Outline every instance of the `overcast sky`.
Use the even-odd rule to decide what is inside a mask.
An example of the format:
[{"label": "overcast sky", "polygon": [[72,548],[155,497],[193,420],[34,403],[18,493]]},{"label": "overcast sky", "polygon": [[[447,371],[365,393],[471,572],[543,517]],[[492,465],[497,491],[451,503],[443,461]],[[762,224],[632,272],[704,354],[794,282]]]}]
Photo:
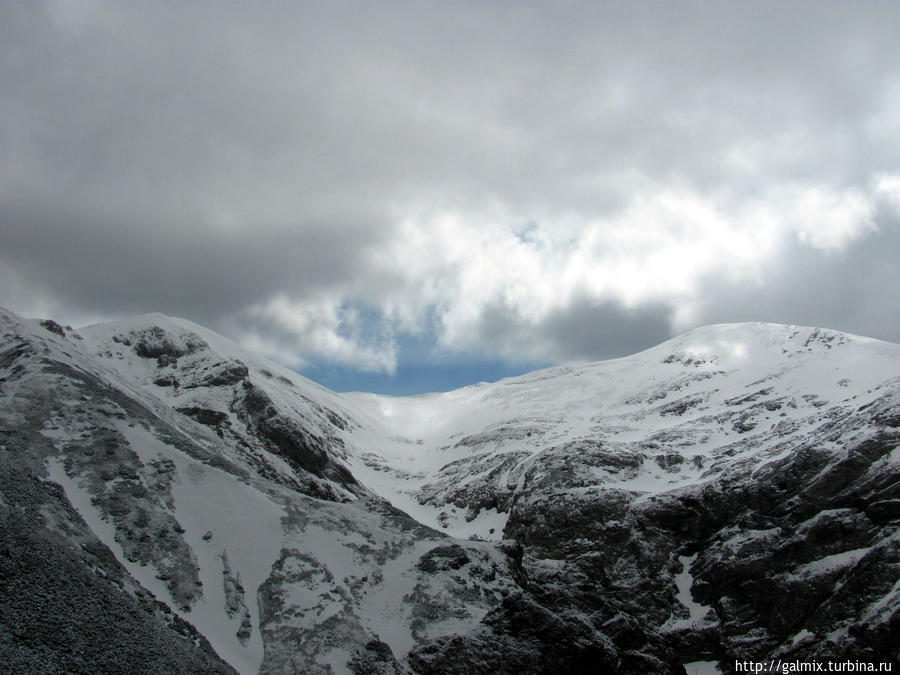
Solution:
[{"label": "overcast sky", "polygon": [[120,2],[0,0],[0,305],[27,316],[49,316],[75,324],[154,311],[185,317],[217,330],[334,388],[401,392],[445,389],[550,364],[601,359],[635,352],[699,324],[746,320],[819,325],[900,342],[900,4],[893,2],[668,2],[664,3],[504,2]]}]

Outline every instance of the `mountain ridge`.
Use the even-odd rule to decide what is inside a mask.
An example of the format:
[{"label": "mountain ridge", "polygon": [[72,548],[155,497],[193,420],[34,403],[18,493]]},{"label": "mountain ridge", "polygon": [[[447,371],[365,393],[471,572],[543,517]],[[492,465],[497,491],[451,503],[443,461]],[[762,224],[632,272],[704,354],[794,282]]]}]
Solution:
[{"label": "mountain ridge", "polygon": [[[104,590],[95,591],[144,617],[201,670],[253,672],[590,672],[602,666],[622,672],[683,672],[683,664],[785,656],[804,660],[834,656],[898,662],[900,617],[900,345],[823,329],[756,323],[704,326],[631,356],[576,366],[562,366],[446,392],[407,397],[333,392],[192,322],[153,314],[77,330],[0,311],[0,442],[0,508],[6,547],[19,562],[46,548]],[[53,662],[71,670],[95,669],[112,657],[104,650],[59,651],[42,632],[10,628],[42,614],[32,606],[0,620],[0,658],[5,664]],[[22,513],[30,519],[32,538],[10,549]],[[788,608],[779,601],[785,592],[805,599]]]}]

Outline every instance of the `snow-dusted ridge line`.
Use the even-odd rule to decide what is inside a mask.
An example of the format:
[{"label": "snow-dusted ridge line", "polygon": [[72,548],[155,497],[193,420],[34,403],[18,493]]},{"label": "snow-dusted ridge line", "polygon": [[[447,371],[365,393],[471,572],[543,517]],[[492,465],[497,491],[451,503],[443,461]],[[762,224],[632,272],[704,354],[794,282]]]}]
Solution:
[{"label": "snow-dusted ridge line", "polygon": [[[223,411],[232,425],[239,423],[229,409],[231,392],[204,391],[200,403],[190,391],[160,388],[152,382],[158,369],[153,360],[139,358],[114,340],[156,325],[173,333],[197,334],[209,349],[182,360],[237,360],[247,365],[251,381],[267,393],[277,407],[318,426],[344,445],[333,461],[347,467],[358,481],[423,523],[459,537],[501,538],[506,508],[468,510],[446,490],[472,483],[474,470],[487,473],[503,463],[506,479],[521,487],[536,458],[547,449],[599,438],[608,444],[624,443],[646,456],[639,466],[596,476],[605,485],[651,495],[716,477],[717,453],[768,426],[808,427],[819,404],[856,396],[860,405],[875,398],[870,389],[881,382],[883,373],[900,370],[900,345],[813,327],[760,323],[719,324],[700,327],[633,355],[585,364],[552,367],[491,383],[481,383],[446,392],[399,397],[362,393],[337,394],[188,320],[151,314],[81,328],[85,346],[96,355],[116,356],[100,359],[126,387],[158,402],[158,410],[197,405]],[[766,382],[777,383],[784,398],[779,413],[758,415],[736,431],[735,422],[717,423],[715,416],[734,409],[730,402],[766,389]],[[682,436],[690,451],[676,449],[671,457],[662,461],[642,447],[672,433]],[[347,420],[346,428],[335,429],[309,404],[313,400]],[[764,457],[770,443],[754,448],[751,443],[740,454]],[[511,450],[526,453],[510,468],[503,457]],[[495,457],[478,468],[470,460],[473,456]],[[822,360],[834,363],[831,371],[822,368]],[[755,423],[752,433],[742,430]]]},{"label": "snow-dusted ridge line", "polygon": [[[724,655],[709,646],[720,638],[735,646],[764,640],[765,653],[810,654],[823,638],[852,654],[862,623],[876,646],[900,605],[896,579],[878,574],[899,564],[894,523],[900,516],[900,345],[814,328],[765,324],[731,324],[703,327],[631,356],[576,366],[564,366],[447,392],[408,397],[333,393],[188,321],[153,315],[77,330],[3,314],[0,321],[11,348],[0,349],[0,432],[42,436],[17,449],[17,461],[35,461],[34,476],[53,479],[120,563],[208,637],[218,653],[243,672],[294,672],[315,664],[340,672],[418,665],[433,673],[455,660],[456,644],[492,663],[494,650],[546,648],[511,644],[510,626],[538,621],[557,644],[573,631],[600,653],[643,636],[649,660],[633,672],[653,672],[652,658],[673,659],[665,644],[684,642],[675,662],[698,667]],[[770,624],[759,618],[748,634],[744,617],[759,604],[730,579],[749,575],[765,588],[773,578],[822,604],[815,612]],[[846,598],[860,596],[863,604],[855,617]],[[468,537],[519,542],[473,542]],[[777,609],[778,590],[768,594]]]},{"label": "snow-dusted ridge line", "polygon": [[[387,498],[396,500],[422,521],[462,537],[471,534],[499,538],[504,518],[495,521],[493,534],[468,526],[466,509],[417,505],[422,499],[443,504],[460,499],[460,488],[473,481],[472,471],[483,471],[485,479],[503,463],[506,452],[526,453],[505,476],[520,486],[534,460],[550,447],[563,448],[586,439],[631,448],[645,458],[636,467],[597,477],[604,485],[651,495],[713,479],[731,463],[728,452],[757,461],[775,461],[791,448],[775,451],[780,433],[815,428],[823,406],[874,401],[886,373],[900,373],[900,345],[816,328],[773,324],[745,323],[702,327],[631,356],[577,366],[562,366],[444,393],[407,397],[349,394],[380,428],[381,448],[369,437],[357,445],[381,456],[375,471],[351,452],[352,470]],[[662,437],[670,455],[660,456],[651,449]],[[492,461],[474,461],[473,456],[495,457]],[[772,432],[767,441],[760,432]]]}]

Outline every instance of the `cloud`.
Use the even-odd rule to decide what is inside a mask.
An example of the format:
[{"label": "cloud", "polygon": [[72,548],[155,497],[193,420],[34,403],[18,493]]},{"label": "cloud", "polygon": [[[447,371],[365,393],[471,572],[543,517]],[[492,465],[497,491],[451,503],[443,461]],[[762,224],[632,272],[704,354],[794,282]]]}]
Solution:
[{"label": "cloud", "polygon": [[[753,321],[763,317],[770,321],[792,324],[823,326],[892,341],[900,340],[900,318],[895,310],[898,269],[895,253],[900,245],[900,214],[894,194],[878,189],[873,219],[878,228],[842,250],[824,250],[806,246],[798,239],[783,247],[776,256],[766,261],[763,271],[752,283],[730,283],[718,278],[705,279],[705,293],[696,299],[691,311],[692,324],[732,321]],[[882,188],[894,180],[888,180],[880,184]]]},{"label": "cloud", "polygon": [[879,186],[864,192],[855,190],[825,192],[805,186],[777,186],[762,195],[719,200],[660,187],[639,193],[632,204],[609,220],[584,220],[576,227],[571,216],[563,238],[557,231],[533,223],[524,232],[515,230],[516,214],[494,214],[489,228],[476,221],[446,215],[407,224],[404,236],[395,242],[395,248],[385,259],[408,275],[401,288],[416,290],[417,296],[396,302],[399,307],[438,307],[438,341],[445,349],[476,350],[486,345],[509,358],[543,360],[622,353],[614,339],[597,337],[593,353],[580,348],[573,351],[559,343],[560,327],[578,322],[588,306],[622,324],[626,332],[638,316],[647,337],[633,344],[647,346],[647,340],[664,337],[658,327],[664,323],[681,330],[695,324],[700,315],[693,310],[717,283],[735,288],[756,284],[770,273],[773,261],[784,262],[786,251],[808,248],[826,253],[844,249],[875,230],[874,213],[888,179],[880,178]]},{"label": "cloud", "polygon": [[[0,302],[20,312],[95,318],[157,310],[198,320],[295,365],[330,361],[373,372],[394,372],[410,339],[431,343],[434,357],[549,362],[609,356],[696,324],[731,316],[797,322],[806,316],[828,325],[900,339],[874,288],[900,282],[900,274],[876,243],[890,241],[900,193],[896,171],[900,59],[895,44],[900,15],[894,3],[671,3],[647,6],[519,3],[420,3],[391,5],[54,2],[0,3],[0,280]],[[813,302],[800,291],[825,279],[841,302]]]},{"label": "cloud", "polygon": [[[367,372],[393,373],[396,368],[396,345],[391,335],[372,333],[360,311],[352,307],[341,306],[327,299],[311,302],[299,303],[282,296],[274,299],[261,306],[256,306],[236,317],[232,331],[253,349],[273,356],[282,362],[295,368],[302,368],[308,365],[308,359],[339,363]],[[303,355],[298,355],[296,348],[298,344],[303,346]]]}]

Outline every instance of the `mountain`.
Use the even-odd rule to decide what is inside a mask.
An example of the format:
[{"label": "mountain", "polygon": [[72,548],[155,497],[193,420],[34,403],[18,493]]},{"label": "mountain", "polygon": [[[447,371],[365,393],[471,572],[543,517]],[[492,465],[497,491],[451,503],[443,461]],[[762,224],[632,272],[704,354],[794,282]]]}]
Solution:
[{"label": "mountain", "polygon": [[710,672],[715,661],[727,672],[737,660],[900,662],[900,346],[823,329],[765,324],[705,326],[629,358],[558,368],[445,393],[401,398],[332,392],[189,321],[156,314],[79,329],[0,312],[0,666],[5,672],[448,673]]}]

